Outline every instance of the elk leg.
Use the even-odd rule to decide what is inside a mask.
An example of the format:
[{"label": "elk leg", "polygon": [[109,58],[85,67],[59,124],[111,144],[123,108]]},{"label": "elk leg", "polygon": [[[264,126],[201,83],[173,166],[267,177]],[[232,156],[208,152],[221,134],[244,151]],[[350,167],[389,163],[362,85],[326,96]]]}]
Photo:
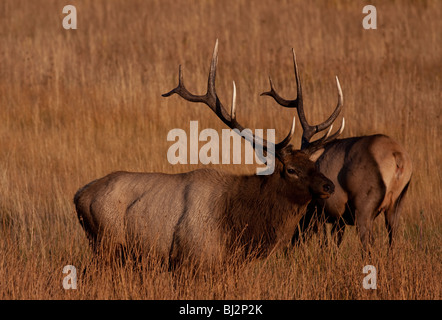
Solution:
[{"label": "elk leg", "polygon": [[372,229],[373,222],[372,215],[372,211],[365,208],[362,210],[356,210],[355,215],[356,221],[356,225],[360,238],[361,243],[364,251],[368,251],[369,247],[373,244],[374,238],[373,240]]},{"label": "elk leg", "polygon": [[377,185],[367,184],[360,187],[354,199],[349,204],[350,208],[354,208],[354,214],[356,226],[359,234],[362,246],[364,251],[368,251],[369,247],[373,244],[374,240],[372,232],[373,222],[379,211],[379,207],[385,195],[385,186],[383,189],[381,184]]},{"label": "elk leg", "polygon": [[314,202],[311,202],[307,208],[307,212],[303,215],[296,228],[291,242],[293,247],[294,246],[298,245],[302,242],[307,242],[311,238],[313,234],[318,232],[318,216],[317,212],[318,208]]},{"label": "elk leg", "polygon": [[385,221],[389,237],[389,242],[391,248],[393,246],[393,242],[396,237],[399,222],[401,207],[402,207],[403,199],[408,190],[409,182],[402,191],[400,195],[396,200],[393,205],[390,206],[385,212]]},{"label": "elk leg", "polygon": [[343,236],[345,231],[345,223],[342,218],[340,218],[333,222],[331,232],[332,241],[339,247],[342,241]]},{"label": "elk leg", "polygon": [[399,218],[399,208],[396,202],[395,204],[391,206],[386,210],[385,211],[385,222],[389,238],[389,243],[391,248],[393,244],[393,239],[396,237],[397,229]]}]

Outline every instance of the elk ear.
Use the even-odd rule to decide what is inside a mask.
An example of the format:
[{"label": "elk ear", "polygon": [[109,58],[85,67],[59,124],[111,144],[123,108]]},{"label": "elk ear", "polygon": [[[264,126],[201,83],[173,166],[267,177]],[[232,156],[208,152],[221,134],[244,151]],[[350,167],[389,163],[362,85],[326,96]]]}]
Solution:
[{"label": "elk ear", "polygon": [[293,145],[289,145],[285,147],[276,151],[276,156],[280,161],[284,163],[286,157],[293,153],[292,146]]},{"label": "elk ear", "polygon": [[315,151],[311,154],[310,153],[309,158],[312,162],[316,162],[318,159],[323,153],[325,149],[323,148],[321,148]]}]

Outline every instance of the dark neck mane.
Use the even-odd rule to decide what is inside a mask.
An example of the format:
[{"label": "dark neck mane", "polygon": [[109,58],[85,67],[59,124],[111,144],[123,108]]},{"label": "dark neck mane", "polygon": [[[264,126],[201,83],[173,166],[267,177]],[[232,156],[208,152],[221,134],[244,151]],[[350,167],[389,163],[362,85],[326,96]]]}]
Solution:
[{"label": "dark neck mane", "polygon": [[230,247],[235,248],[239,246],[244,248],[247,252],[251,250],[257,250],[261,253],[268,252],[272,250],[274,246],[283,242],[289,241],[294,232],[295,228],[306,208],[309,201],[303,201],[302,205],[297,204],[288,196],[280,177],[278,176],[280,171],[275,170],[274,175],[262,176],[244,176],[236,180],[236,182],[232,187],[232,192],[226,193],[227,209],[222,225],[225,231],[230,235],[229,238]]}]

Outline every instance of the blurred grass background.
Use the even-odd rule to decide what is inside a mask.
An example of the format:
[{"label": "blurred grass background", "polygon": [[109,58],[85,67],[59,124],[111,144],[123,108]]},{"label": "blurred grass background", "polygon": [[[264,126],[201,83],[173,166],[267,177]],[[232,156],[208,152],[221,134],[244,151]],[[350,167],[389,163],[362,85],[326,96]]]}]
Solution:
[{"label": "blurred grass background", "polygon": [[[258,1],[103,1],[69,1],[77,8],[78,30],[64,30],[62,26],[64,1],[3,0],[0,4],[0,198],[0,299],[126,299],[405,299],[441,299],[441,134],[442,6],[438,0],[406,1]],[[344,93],[344,116],[348,121],[342,137],[383,133],[392,136],[410,152],[414,167],[412,182],[402,214],[399,249],[394,258],[387,253],[383,217],[376,219],[377,253],[368,261],[361,257],[354,227],[347,231],[342,248],[323,249],[314,241],[296,251],[201,278],[181,274],[175,286],[170,275],[159,266],[141,269],[121,268],[110,271],[94,265],[89,277],[80,278],[78,290],[66,291],[62,289],[63,265],[72,264],[80,270],[91,258],[85,235],[78,222],[72,200],[77,189],[92,180],[116,170],[180,172],[196,169],[203,165],[170,165],[165,157],[171,143],[166,140],[167,132],[174,128],[189,129],[189,120],[199,120],[199,128],[224,129],[223,125],[206,106],[186,102],[175,96],[167,99],[160,96],[177,85],[178,64],[183,64],[186,87],[192,92],[204,94],[212,50],[217,37],[220,43],[216,91],[225,105],[230,105],[233,79],[238,87],[238,122],[249,128],[276,128],[277,140],[286,135],[294,110],[284,110],[270,99],[258,95],[269,88],[268,75],[272,78],[279,93],[287,98],[297,96],[290,49],[295,47],[303,85],[306,113],[310,122],[317,124],[330,114],[336,103],[335,74],[339,77]],[[362,266],[373,263],[378,269],[378,290],[368,292],[362,288]],[[362,9],[367,3],[377,7],[377,30],[364,30]],[[254,165],[226,165],[214,167],[239,173],[255,173]],[[300,145],[299,125],[294,140]]]}]

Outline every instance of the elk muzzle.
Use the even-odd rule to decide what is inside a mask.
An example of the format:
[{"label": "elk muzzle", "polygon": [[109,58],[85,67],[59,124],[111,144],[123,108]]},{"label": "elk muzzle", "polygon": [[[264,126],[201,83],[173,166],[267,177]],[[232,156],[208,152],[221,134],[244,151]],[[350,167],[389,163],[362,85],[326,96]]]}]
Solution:
[{"label": "elk muzzle", "polygon": [[319,173],[313,180],[313,182],[311,186],[310,187],[310,191],[312,194],[314,198],[318,198],[325,199],[329,198],[334,192],[335,188],[334,183],[323,175],[324,174]]}]

